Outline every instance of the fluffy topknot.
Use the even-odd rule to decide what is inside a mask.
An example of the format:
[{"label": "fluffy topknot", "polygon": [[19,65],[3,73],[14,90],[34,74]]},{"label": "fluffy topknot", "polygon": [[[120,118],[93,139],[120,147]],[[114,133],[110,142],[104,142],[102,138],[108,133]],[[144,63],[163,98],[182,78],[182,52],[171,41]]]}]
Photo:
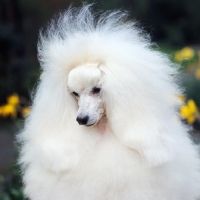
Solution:
[{"label": "fluffy topknot", "polygon": [[[43,69],[51,68],[51,66],[56,65],[57,70],[62,64],[62,69],[71,69],[81,62],[101,62],[106,63],[110,57],[118,58],[123,61],[123,56],[126,50],[127,57],[132,52],[127,50],[127,46],[137,46],[149,48],[150,46],[149,37],[143,30],[136,27],[136,23],[132,21],[128,21],[128,12],[117,10],[119,11],[106,12],[97,16],[92,11],[91,5],[86,5],[80,8],[74,8],[70,7],[67,11],[56,16],[54,18],[49,24],[46,29],[41,30],[38,45],[38,56]],[[79,63],[75,61],[79,59]]]}]

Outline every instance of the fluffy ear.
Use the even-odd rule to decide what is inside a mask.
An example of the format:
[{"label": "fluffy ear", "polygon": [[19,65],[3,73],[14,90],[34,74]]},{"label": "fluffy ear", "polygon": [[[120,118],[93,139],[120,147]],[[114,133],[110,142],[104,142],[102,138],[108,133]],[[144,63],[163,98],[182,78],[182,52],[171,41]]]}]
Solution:
[{"label": "fluffy ear", "polygon": [[[145,116],[146,112],[142,113],[145,115],[141,117],[142,122],[136,119],[139,115],[134,118],[132,115],[131,119],[127,119],[127,114],[122,113],[125,111],[119,109],[115,114],[113,113],[116,117],[111,117],[110,123],[114,134],[118,137],[122,144],[132,149],[137,151],[144,160],[146,162],[151,166],[156,166],[164,163],[170,161],[173,157],[175,150],[175,141],[172,135],[172,130],[168,129],[160,124],[161,119],[153,119],[153,116]],[[116,116],[122,115],[119,117]],[[115,109],[113,106],[113,110]]]},{"label": "fluffy ear", "polygon": [[19,139],[22,144],[21,154],[22,154],[20,162],[25,166],[29,165],[29,163],[33,163],[38,165],[42,165],[47,168],[51,170],[56,171],[66,170],[71,168],[78,164],[80,152],[82,152],[84,148],[82,144],[84,143],[84,139],[82,138],[84,134],[80,134],[80,126],[77,125],[76,120],[76,102],[67,90],[66,83],[66,77],[62,77],[62,74],[51,73],[45,74],[45,72],[42,76],[42,80],[36,92],[32,109],[30,116],[26,119],[26,126],[23,133],[20,134]]},{"label": "fluffy ear", "polygon": [[156,166],[169,161],[173,158],[175,150],[175,139],[174,132],[178,131],[176,128],[175,116],[176,118],[175,106],[178,101],[175,96],[176,88],[173,83],[165,77],[165,79],[159,71],[157,72],[158,77],[152,75],[149,69],[150,74],[146,73],[139,67],[135,69],[131,67],[128,68],[115,65],[105,67],[101,70],[104,70],[106,75],[105,85],[106,109],[109,122],[113,132],[123,145],[137,151],[144,160],[151,166]]}]

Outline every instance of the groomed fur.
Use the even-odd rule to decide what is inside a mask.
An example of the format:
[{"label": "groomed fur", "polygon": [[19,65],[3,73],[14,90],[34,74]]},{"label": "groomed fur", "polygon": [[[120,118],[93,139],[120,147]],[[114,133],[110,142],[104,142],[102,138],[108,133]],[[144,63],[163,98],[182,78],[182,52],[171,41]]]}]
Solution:
[{"label": "groomed fur", "polygon": [[[152,49],[148,36],[144,36],[143,31],[136,29],[134,22],[127,21],[127,14],[119,11],[102,14],[97,20],[92,13],[89,6],[84,6],[80,9],[70,8],[57,19],[52,21],[44,34],[40,33],[40,40],[38,45],[39,59],[43,70],[33,103],[31,114],[27,117],[24,130],[18,137],[22,145],[20,161],[24,173],[23,177],[26,195],[32,200],[144,200],[195,200],[200,193],[200,185],[199,160],[197,152],[189,138],[185,127],[179,122],[177,110],[179,103],[177,96],[180,91],[174,80],[176,73],[176,69],[166,56]],[[68,73],[79,65],[84,65],[89,63],[100,65],[104,75],[103,91],[102,98],[104,98],[106,115],[106,128],[101,134],[97,126],[89,127],[81,126],[76,122],[77,106],[76,101],[67,88]]]}]

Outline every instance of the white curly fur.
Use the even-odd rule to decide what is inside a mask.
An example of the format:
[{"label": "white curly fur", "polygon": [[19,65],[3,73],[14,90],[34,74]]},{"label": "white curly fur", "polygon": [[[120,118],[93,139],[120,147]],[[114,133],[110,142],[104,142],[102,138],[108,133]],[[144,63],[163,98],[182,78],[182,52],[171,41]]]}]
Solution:
[{"label": "white curly fur", "polygon": [[[40,41],[38,47],[39,57],[43,71],[34,99],[31,114],[27,117],[24,130],[18,137],[21,144],[21,155],[19,161],[22,165],[23,177],[26,195],[32,200],[147,200],[194,200],[200,195],[200,175],[199,170],[200,164],[196,148],[189,138],[186,127],[179,122],[177,110],[180,104],[176,95],[181,93],[175,81],[176,69],[166,56],[153,49],[147,36],[135,26],[135,23],[127,20],[127,14],[121,11],[109,12],[101,15],[97,20],[92,13],[90,5],[86,5],[79,9],[71,8],[50,23],[45,34],[40,34]],[[76,122],[78,108],[77,101],[71,93],[68,78],[69,73],[80,65],[86,67],[88,81],[93,76],[92,67],[102,72],[102,90],[100,96],[105,110],[105,114],[96,125],[91,127],[81,126]],[[80,80],[72,78],[70,84],[76,86],[80,83],[86,84],[83,73],[78,69],[75,74],[80,76]]]}]

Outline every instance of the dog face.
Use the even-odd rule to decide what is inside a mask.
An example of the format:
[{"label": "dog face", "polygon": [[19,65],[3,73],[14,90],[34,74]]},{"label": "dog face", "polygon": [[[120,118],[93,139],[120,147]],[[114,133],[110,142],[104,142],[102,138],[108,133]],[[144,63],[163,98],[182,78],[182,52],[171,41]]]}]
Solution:
[{"label": "dog face", "polygon": [[78,106],[77,117],[76,119],[79,124],[79,125],[83,125],[90,126],[95,125],[100,119],[104,113],[104,104],[102,96],[103,96],[102,92],[103,80],[103,75],[97,64],[89,64],[85,65],[77,66],[75,69],[71,70],[68,76],[68,83],[67,81],[68,88],[70,92],[74,97],[77,102]]}]

